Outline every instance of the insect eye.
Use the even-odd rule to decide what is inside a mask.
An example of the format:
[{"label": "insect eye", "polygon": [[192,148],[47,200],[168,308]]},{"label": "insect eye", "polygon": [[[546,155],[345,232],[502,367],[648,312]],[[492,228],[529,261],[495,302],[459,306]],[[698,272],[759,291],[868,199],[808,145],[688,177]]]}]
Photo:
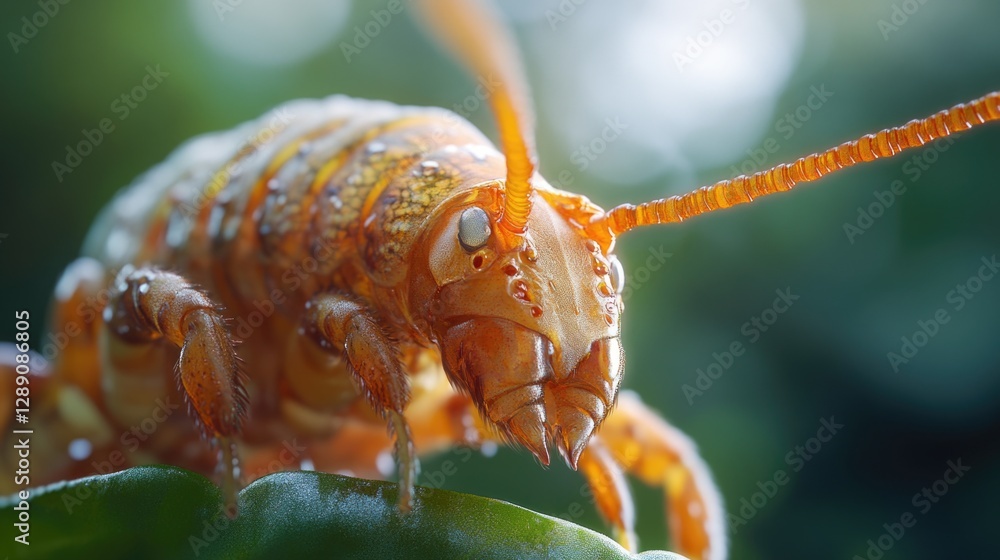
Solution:
[{"label": "insect eye", "polygon": [[471,207],[463,211],[459,219],[458,228],[458,236],[461,246],[468,252],[472,252],[484,246],[488,240],[491,234],[490,220],[488,214],[482,209],[478,207]]},{"label": "insect eye", "polygon": [[624,288],[625,277],[622,265],[618,259],[612,254],[609,258],[610,268],[609,272],[612,283],[616,293],[621,294]]}]

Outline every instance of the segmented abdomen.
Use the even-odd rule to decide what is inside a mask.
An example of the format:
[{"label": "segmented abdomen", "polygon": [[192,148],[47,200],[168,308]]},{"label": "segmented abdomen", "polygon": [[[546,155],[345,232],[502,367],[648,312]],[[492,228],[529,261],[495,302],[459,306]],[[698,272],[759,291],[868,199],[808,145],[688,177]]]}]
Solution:
[{"label": "segmented abdomen", "polygon": [[[441,109],[396,106],[389,103],[335,96],[322,100],[303,100],[286,103],[258,119],[228,131],[193,138],[117,196],[107,208],[87,238],[84,251],[114,271],[128,265],[152,264],[177,271],[208,290],[235,314],[280,291],[280,299],[296,305],[316,291],[333,285],[365,296],[367,282],[404,264],[409,245],[432,209],[454,191],[503,175],[503,160],[489,141],[464,119]],[[380,229],[376,246],[371,243],[371,229]]]}]

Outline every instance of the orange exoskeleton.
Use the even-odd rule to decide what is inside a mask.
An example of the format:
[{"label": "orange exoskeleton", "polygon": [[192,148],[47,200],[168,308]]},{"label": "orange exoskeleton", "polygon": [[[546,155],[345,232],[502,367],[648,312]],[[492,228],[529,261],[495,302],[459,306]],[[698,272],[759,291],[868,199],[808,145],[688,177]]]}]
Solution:
[{"label": "orange exoskeleton", "polygon": [[[58,334],[70,323],[85,325],[49,365],[35,358],[36,415],[49,427],[36,452],[45,455],[43,479],[56,480],[157,460],[205,473],[219,472],[227,501],[233,503],[238,486],[268,472],[275,463],[290,469],[308,461],[318,469],[378,478],[380,459],[393,450],[399,467],[399,508],[411,509],[419,454],[492,441],[525,447],[545,465],[553,448],[592,485],[599,510],[624,546],[635,549],[633,509],[625,474],[665,490],[674,548],[695,560],[726,557],[724,511],[717,491],[692,442],[631,394],[619,394],[625,364],[620,337],[624,273],[613,253],[617,237],[637,227],[676,222],[775,193],[864,161],[883,158],[1000,117],[1000,93],[747,177],[740,177],[678,196],[604,211],[582,196],[554,189],[536,171],[532,110],[513,42],[484,5],[460,0],[426,0],[420,4],[428,25],[474,74],[500,78],[489,99],[498,126],[500,150],[464,119],[446,111],[343,98],[293,102],[233,131],[197,137],[114,199],[88,237],[82,258],[68,268],[57,286],[50,328]],[[13,352],[0,351],[6,392],[13,393]],[[129,434],[148,415],[151,403],[158,403],[155,429]],[[83,438],[90,444],[88,457],[66,456],[67,445]],[[187,402],[193,417],[172,412]]]}]

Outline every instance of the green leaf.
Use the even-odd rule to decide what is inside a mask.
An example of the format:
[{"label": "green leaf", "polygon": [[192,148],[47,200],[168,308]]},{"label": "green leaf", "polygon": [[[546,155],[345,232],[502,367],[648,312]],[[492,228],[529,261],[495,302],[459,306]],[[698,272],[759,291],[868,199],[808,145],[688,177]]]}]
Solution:
[{"label": "green leaf", "polygon": [[[395,484],[313,472],[283,472],[264,477],[244,489],[239,496],[240,515],[234,521],[225,516],[218,487],[202,476],[175,467],[149,466],[32,489],[26,506],[15,496],[0,500],[3,517],[0,551],[11,558],[197,558],[201,559],[244,558],[535,558],[680,559],[671,553],[650,552],[632,556],[607,537],[590,530],[501,501],[442,490],[417,488],[414,511],[402,516],[395,507],[397,488]],[[20,531],[13,523],[24,510],[29,517],[28,547],[13,541]]]}]

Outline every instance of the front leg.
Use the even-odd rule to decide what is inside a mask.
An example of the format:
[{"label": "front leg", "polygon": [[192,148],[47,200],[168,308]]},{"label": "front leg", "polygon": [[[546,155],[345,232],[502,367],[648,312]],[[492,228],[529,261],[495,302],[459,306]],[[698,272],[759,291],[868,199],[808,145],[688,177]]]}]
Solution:
[{"label": "front leg", "polygon": [[342,294],[326,293],[316,296],[306,304],[306,312],[304,318],[306,333],[322,347],[332,352],[342,352],[350,367],[350,371],[370,405],[379,413],[387,417],[389,428],[396,438],[396,456],[400,471],[399,509],[405,513],[412,508],[413,489],[418,473],[418,462],[410,429],[403,415],[410,396],[408,377],[401,364],[397,344],[382,326],[374,313],[361,303]]},{"label": "front leg", "polygon": [[234,439],[239,436],[249,408],[244,376],[234,343],[216,304],[179,275],[153,268],[142,268],[120,274],[104,317],[110,335],[103,342],[107,368],[122,376],[149,375],[150,369],[144,359],[150,347],[165,341],[181,349],[176,368],[180,383],[206,434],[217,441],[221,450],[222,459],[218,465],[221,471],[223,493],[230,515],[235,515],[238,489],[235,474],[238,460],[234,454]]},{"label": "front leg", "polygon": [[619,395],[616,409],[606,419],[600,431],[592,440],[580,460],[580,468],[587,478],[602,516],[611,523],[620,542],[631,549],[635,549],[633,508],[628,489],[621,479],[621,470],[638,478],[647,484],[664,489],[672,544],[681,553],[693,560],[723,560],[726,556],[725,518],[721,498],[712,480],[708,469],[691,440],[644,404],[635,393],[624,391]]}]

